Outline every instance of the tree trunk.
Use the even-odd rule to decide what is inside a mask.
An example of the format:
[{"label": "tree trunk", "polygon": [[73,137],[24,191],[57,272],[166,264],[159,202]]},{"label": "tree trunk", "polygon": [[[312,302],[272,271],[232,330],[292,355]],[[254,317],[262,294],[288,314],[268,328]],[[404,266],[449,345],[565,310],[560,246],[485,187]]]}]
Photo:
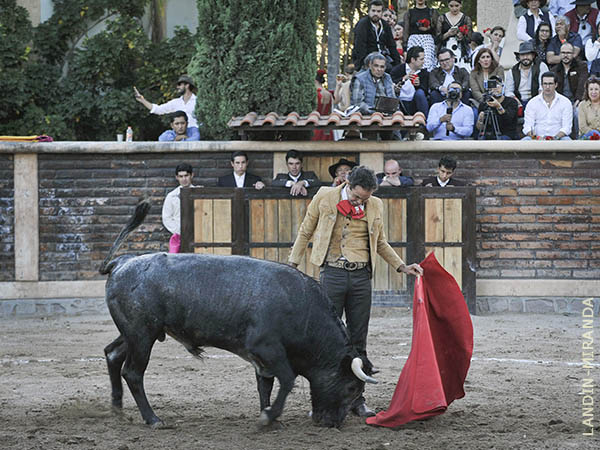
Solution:
[{"label": "tree trunk", "polygon": [[353,32],[354,24],[354,16],[355,12],[359,12],[358,9],[358,0],[352,0],[352,4],[350,17],[349,26],[350,31],[348,34],[348,39],[346,45],[346,50],[344,58],[344,65],[351,63],[350,50],[354,45],[354,30]]},{"label": "tree trunk", "polygon": [[328,32],[328,22],[327,17],[328,13],[327,6],[327,0],[321,0],[321,23],[323,24],[323,28],[320,45],[321,51],[318,65],[320,69],[326,68],[327,40]]},{"label": "tree trunk", "polygon": [[333,89],[335,86],[335,79],[340,70],[340,18],[341,0],[328,0],[328,60],[327,71],[328,89]]}]

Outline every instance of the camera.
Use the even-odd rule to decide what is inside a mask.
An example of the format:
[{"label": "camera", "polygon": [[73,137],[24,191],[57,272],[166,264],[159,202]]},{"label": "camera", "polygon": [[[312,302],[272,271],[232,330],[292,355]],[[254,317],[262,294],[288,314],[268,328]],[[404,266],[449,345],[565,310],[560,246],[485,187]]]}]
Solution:
[{"label": "camera", "polygon": [[498,84],[497,80],[487,80],[486,85],[485,84],[486,89],[482,96],[482,100],[485,104],[486,103],[490,101],[494,98],[494,95],[492,91],[496,89],[497,88],[499,84]]},{"label": "camera", "polygon": [[460,89],[456,87],[451,87],[453,88],[449,88],[447,94],[447,98],[451,100],[455,100],[459,99],[461,95],[461,91]]}]

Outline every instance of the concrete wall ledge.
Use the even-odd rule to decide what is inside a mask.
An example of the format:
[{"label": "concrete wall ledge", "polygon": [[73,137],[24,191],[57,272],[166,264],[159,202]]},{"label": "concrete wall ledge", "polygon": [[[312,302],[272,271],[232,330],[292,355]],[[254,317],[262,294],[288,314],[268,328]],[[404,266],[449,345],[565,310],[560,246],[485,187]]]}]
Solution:
[{"label": "concrete wall ledge", "polygon": [[262,152],[284,152],[290,149],[295,149],[305,152],[358,152],[362,153],[377,152],[485,152],[489,153],[524,152],[549,153],[558,152],[599,153],[600,147],[595,141],[479,141],[473,140],[451,141],[368,141],[353,140],[336,142],[286,141],[207,141],[174,143],[152,142],[72,142],[66,141],[47,143],[26,143],[0,142],[0,154],[39,153],[114,154],[192,152],[231,152],[235,151]]}]

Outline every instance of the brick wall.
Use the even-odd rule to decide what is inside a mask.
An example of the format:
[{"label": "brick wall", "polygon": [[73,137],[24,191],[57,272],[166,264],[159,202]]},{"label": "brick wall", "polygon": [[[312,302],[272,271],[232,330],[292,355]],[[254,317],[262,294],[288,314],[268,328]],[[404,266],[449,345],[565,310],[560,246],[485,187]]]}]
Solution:
[{"label": "brick wall", "polygon": [[[470,153],[454,154],[459,161],[456,176],[477,186],[477,278],[600,279],[600,161],[597,154],[580,154],[564,152],[552,155],[535,153]],[[412,175],[418,183],[424,177],[434,174],[441,153],[412,154],[402,153],[385,155],[400,160],[405,175]]]},{"label": "brick wall", "polygon": [[0,154],[0,281],[13,280],[15,275],[14,264],[14,164],[12,155],[8,155]]},{"label": "brick wall", "polygon": [[[133,234],[123,246],[124,251],[141,254],[151,251],[164,251],[168,249],[169,234],[162,225],[160,214],[164,198],[168,192],[178,186],[173,174],[176,165],[181,162],[189,162],[195,169],[194,184],[214,186],[218,177],[232,170],[229,163],[230,153],[158,153],[154,154],[111,154],[107,155],[39,154],[40,250],[40,280],[77,280],[101,278],[96,270],[140,197],[149,196],[154,204],[143,225]],[[251,171],[265,178],[270,178],[272,163],[272,153],[252,153],[251,158]]]}]

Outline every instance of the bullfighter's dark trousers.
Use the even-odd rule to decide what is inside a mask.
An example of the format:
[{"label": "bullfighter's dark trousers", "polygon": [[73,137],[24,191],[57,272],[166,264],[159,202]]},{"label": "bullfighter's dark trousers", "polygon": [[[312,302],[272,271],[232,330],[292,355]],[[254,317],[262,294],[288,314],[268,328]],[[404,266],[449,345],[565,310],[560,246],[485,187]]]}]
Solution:
[{"label": "bullfighter's dark trousers", "polygon": [[333,303],[339,318],[345,311],[347,327],[352,344],[361,356],[366,356],[367,335],[371,309],[371,286],[370,271],[366,268],[351,271],[341,268],[336,268],[325,265],[320,274],[320,281],[330,299]]}]

